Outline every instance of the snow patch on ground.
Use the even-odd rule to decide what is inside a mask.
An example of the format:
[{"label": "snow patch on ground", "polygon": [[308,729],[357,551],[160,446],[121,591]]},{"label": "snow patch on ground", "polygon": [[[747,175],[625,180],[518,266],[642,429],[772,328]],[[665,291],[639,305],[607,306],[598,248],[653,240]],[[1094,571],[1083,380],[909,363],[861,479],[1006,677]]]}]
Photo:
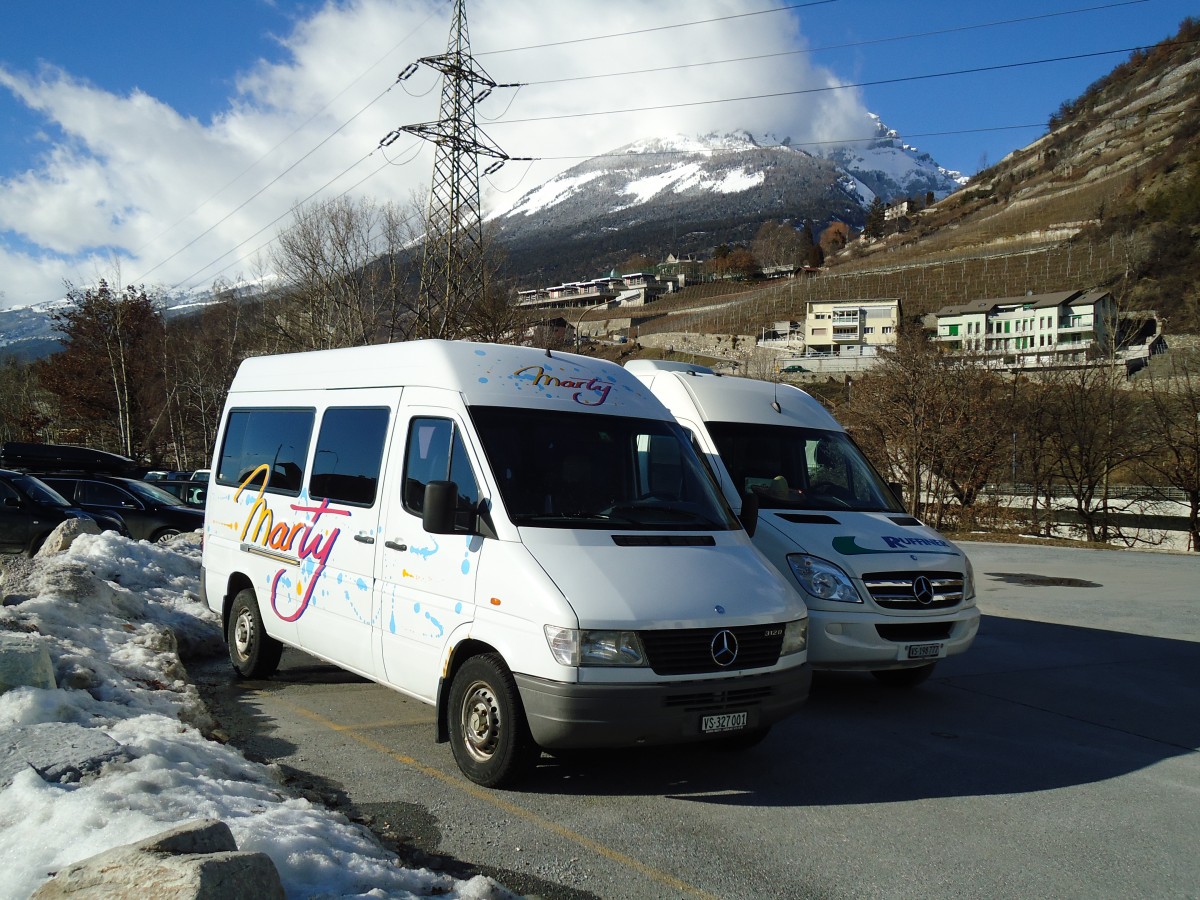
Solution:
[{"label": "snow patch on ground", "polygon": [[26,897],[56,871],[74,862],[199,818],[219,818],[229,825],[241,850],[262,851],[274,861],[289,898],[400,898],[436,896],[481,899],[514,896],[484,876],[462,881],[440,873],[403,868],[367,829],[285,790],[270,767],[248,761],[239,751],[204,737],[213,723],[180,658],[225,653],[218,618],[199,600],[200,535],[182,535],[163,545],[138,542],[107,532],[79,536],[67,551],[43,558],[6,560],[2,565],[0,631],[37,637],[49,650],[58,688],[19,687],[0,695],[0,729],[62,722],[80,730],[94,729],[116,742],[122,750],[90,772],[60,782],[43,780],[33,759],[0,792],[0,897]]}]

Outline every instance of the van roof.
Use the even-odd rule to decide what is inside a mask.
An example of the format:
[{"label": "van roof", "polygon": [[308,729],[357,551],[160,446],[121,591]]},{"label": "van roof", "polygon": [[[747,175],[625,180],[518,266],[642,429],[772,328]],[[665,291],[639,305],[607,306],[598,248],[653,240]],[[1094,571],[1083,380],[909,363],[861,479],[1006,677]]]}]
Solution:
[{"label": "van roof", "polygon": [[683,369],[645,364],[652,361],[640,361],[638,366],[629,365],[629,369],[648,385],[652,385],[656,393],[671,410],[684,408],[683,395],[689,396],[705,421],[736,422],[775,425],[788,425],[838,431],[845,430],[820,402],[804,391],[792,385],[742,377],[719,375],[698,367]]},{"label": "van roof", "polygon": [[665,408],[638,379],[615,363],[576,354],[521,346],[438,340],[422,340],[390,344],[249,358],[241,364],[230,389],[230,393],[271,392],[399,386],[430,386],[458,391],[470,405],[515,406],[597,412],[655,419],[671,418]]}]

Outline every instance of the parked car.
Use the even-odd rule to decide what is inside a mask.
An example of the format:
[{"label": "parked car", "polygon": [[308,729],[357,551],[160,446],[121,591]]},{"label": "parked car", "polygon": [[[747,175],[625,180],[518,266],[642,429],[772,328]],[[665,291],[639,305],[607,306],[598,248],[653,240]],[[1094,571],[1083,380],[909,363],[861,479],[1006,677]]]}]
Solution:
[{"label": "parked car", "polygon": [[183,501],[187,506],[197,509],[204,509],[209,484],[208,478],[201,480],[190,480],[182,481],[172,480],[158,481],[154,482],[154,486],[166,491]]},{"label": "parked car", "polygon": [[119,515],[100,512],[93,514],[74,506],[60,494],[39,479],[25,473],[0,468],[0,552],[33,554],[60,523],[69,519],[88,519],[94,521],[103,530],[111,530],[128,536],[128,529]]},{"label": "parked car", "polygon": [[90,513],[117,514],[126,522],[131,538],[155,542],[174,535],[203,528],[204,510],[188,506],[179,498],[155,484],[136,479],[98,473],[76,472],[39,472],[40,478],[70,501]]},{"label": "parked car", "polygon": [[0,449],[0,465],[34,474],[72,504],[97,518],[115,516],[122,520],[130,537],[140,540],[157,541],[170,536],[203,528],[203,510],[190,507],[179,498],[157,486],[166,482],[151,483],[132,476],[140,470],[135,461],[126,457],[86,447],[6,441]]}]

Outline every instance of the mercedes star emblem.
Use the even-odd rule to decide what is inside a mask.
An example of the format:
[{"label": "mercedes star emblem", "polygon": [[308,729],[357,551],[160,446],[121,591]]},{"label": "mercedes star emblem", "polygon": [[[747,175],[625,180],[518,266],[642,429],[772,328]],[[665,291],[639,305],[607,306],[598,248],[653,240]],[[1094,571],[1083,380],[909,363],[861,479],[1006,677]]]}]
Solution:
[{"label": "mercedes star emblem", "polygon": [[727,667],[735,661],[738,653],[738,642],[736,637],[730,630],[722,630],[716,634],[711,643],[711,652],[713,660],[718,666]]},{"label": "mercedes star emblem", "polygon": [[917,576],[913,582],[913,593],[918,603],[922,605],[927,605],[933,602],[934,598],[934,591],[931,583],[927,577],[923,576]]}]

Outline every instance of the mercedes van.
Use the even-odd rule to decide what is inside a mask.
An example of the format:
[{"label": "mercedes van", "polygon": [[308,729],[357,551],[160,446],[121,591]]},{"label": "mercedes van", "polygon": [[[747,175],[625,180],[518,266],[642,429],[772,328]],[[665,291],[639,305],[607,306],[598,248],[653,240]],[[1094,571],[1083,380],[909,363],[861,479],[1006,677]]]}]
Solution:
[{"label": "mercedes van", "polygon": [[807,613],[801,598],[756,549],[680,428],[640,381],[615,364],[572,354],[510,346],[433,340],[246,359],[230,388],[216,442],[206,508],[202,582],[206,603],[223,618],[232,664],[241,677],[264,678],[276,669],[283,645],[295,647],[436,707],[436,740],[449,742],[465,777],[486,787],[509,783],[529,771],[541,751],[697,742],[747,747],[800,707],[808,694]]},{"label": "mercedes van", "polygon": [[815,398],[795,386],[716,374],[711,368],[669,361],[635,360],[624,365],[667,406],[704,456],[731,507],[740,514],[746,504],[759,507],[753,542],[802,593],[810,614],[809,662],[814,669],[870,671],[880,682],[911,687],[927,679],[939,659],[966,651],[976,635],[979,621],[971,563],[960,549],[907,512],[843,428]]}]

